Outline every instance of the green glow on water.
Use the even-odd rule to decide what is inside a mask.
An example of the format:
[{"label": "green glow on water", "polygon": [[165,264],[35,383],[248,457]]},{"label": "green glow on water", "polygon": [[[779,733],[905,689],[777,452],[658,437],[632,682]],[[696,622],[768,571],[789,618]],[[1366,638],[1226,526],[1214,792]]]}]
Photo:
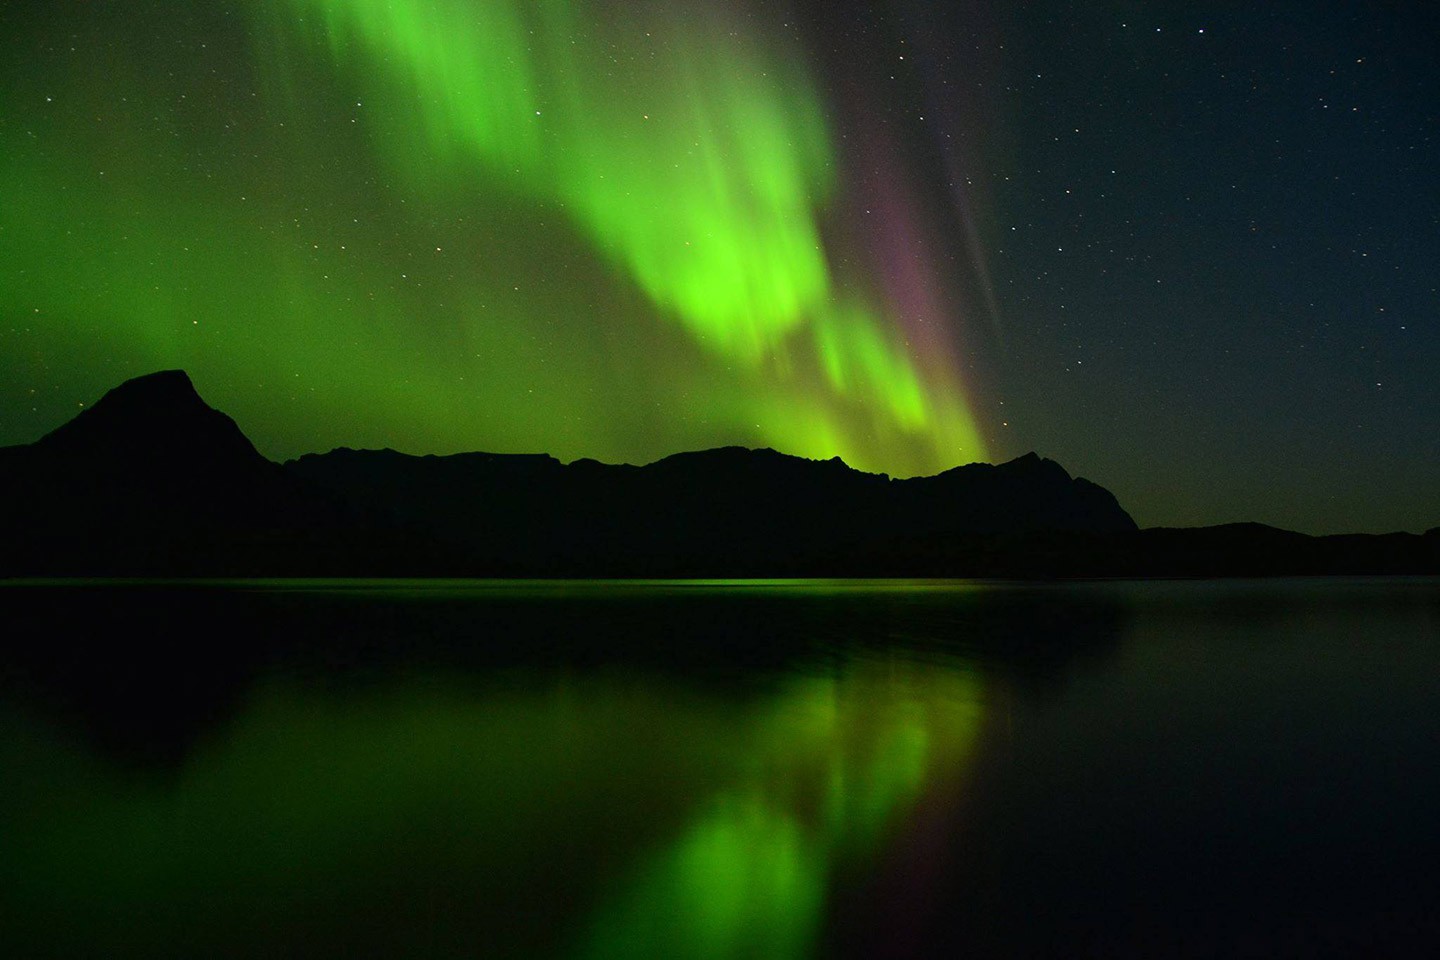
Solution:
[{"label": "green glow on water", "polygon": [[834,868],[876,855],[929,784],[962,771],[982,716],[978,681],[969,673],[932,667],[857,662],[837,673],[801,675],[761,700],[719,698],[658,681],[575,679],[541,690],[479,690],[433,681],[396,683],[339,698],[286,685],[261,693],[222,731],[202,742],[174,775],[150,776],[115,770],[21,715],[0,715],[0,762],[28,772],[0,800],[7,852],[0,874],[0,933],[12,943],[38,945],[61,955],[149,956],[175,950],[200,955],[311,952],[616,956],[803,957],[813,950]]},{"label": "green glow on water", "polygon": [[769,807],[761,798],[725,796],[697,820],[679,839],[659,853],[600,917],[578,955],[582,957],[687,957],[704,958],[805,956],[811,946],[822,906],[823,877],[817,876],[814,858],[794,821]]},{"label": "green glow on water", "polygon": [[837,864],[872,857],[918,799],[928,781],[963,769],[981,720],[978,683],[971,674],[891,665],[852,672],[842,677],[814,677],[796,682],[786,694],[773,700],[754,728],[757,750],[746,757],[749,777],[714,797],[675,841],[660,848],[600,913],[579,955],[585,958],[647,956],[800,958],[810,955],[822,924],[829,880]]}]

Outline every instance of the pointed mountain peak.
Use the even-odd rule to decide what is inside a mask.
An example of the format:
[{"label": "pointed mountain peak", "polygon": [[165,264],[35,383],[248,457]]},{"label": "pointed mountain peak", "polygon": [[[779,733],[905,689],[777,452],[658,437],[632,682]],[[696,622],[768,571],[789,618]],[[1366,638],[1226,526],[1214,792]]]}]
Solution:
[{"label": "pointed mountain peak", "polygon": [[140,457],[168,461],[181,459],[261,461],[262,457],[231,418],[207,405],[184,370],[167,370],[133,378],[108,391],[97,403],[36,442],[35,447],[55,454],[86,454],[133,460]]},{"label": "pointed mountain peak", "polygon": [[998,467],[1009,471],[1046,472],[1063,476],[1070,480],[1070,474],[1056,461],[1041,457],[1036,452],[1032,451],[1021,456],[997,465]]},{"label": "pointed mountain peak", "polygon": [[133,397],[150,395],[192,399],[203,404],[188,374],[182,369],[170,369],[139,376],[126,381],[108,391],[101,403],[107,398]]}]

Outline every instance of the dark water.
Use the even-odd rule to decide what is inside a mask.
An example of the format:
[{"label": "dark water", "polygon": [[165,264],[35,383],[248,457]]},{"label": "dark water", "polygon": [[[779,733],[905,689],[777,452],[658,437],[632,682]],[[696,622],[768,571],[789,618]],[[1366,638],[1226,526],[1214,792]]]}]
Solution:
[{"label": "dark water", "polygon": [[1035,587],[968,583],[490,584],[459,582],[160,584],[0,585],[0,954],[8,956],[923,957],[927,956],[1435,956],[1440,925],[1440,581],[1118,583]]}]

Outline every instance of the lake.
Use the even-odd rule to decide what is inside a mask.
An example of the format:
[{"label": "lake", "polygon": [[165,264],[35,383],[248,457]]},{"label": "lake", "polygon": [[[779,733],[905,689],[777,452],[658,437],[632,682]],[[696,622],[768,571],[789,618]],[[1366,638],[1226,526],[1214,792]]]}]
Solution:
[{"label": "lake", "polygon": [[1440,580],[1120,582],[1049,585],[914,581],[612,583],[436,581],[16,582],[0,585],[0,770],[0,948],[7,956],[140,957],[1061,957],[1435,955],[1440,921]]}]

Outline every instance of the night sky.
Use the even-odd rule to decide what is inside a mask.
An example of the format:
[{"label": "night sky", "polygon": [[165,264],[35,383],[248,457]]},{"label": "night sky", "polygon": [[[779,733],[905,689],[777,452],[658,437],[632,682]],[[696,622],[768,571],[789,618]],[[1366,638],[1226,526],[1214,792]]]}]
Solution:
[{"label": "night sky", "polygon": [[643,463],[676,451],[729,444],[767,447],[903,476],[1036,451],[1112,489],[1143,526],[1255,520],[1309,532],[1421,530],[1440,523],[1440,7],[1423,3],[858,2],[706,0],[0,0],[0,445],[34,441],[124,378],[178,366],[273,459],[345,445],[440,453],[480,449]]}]

